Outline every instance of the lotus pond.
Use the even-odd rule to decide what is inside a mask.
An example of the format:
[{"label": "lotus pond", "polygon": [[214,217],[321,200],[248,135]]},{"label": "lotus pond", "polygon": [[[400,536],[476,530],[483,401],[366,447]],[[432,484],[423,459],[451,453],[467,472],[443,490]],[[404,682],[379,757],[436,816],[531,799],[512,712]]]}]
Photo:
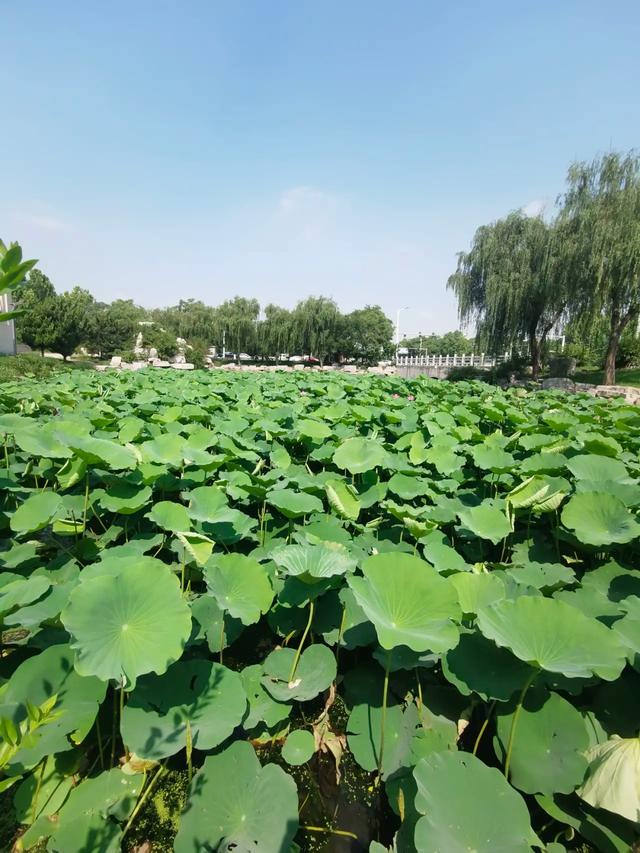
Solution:
[{"label": "lotus pond", "polygon": [[640,411],[615,401],[549,392],[503,391],[483,384],[321,374],[142,373],[65,375],[0,385],[0,525],[0,770],[3,850],[86,851],[376,851],[628,851],[640,838],[640,520]]}]

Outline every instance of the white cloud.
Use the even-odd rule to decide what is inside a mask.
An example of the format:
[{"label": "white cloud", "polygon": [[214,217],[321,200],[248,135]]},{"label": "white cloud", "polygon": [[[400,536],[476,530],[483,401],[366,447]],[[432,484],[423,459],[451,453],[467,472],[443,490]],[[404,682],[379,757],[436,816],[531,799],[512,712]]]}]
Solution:
[{"label": "white cloud", "polygon": [[545,199],[534,199],[527,204],[522,208],[522,212],[529,217],[535,217],[541,215],[545,211],[547,204]]}]

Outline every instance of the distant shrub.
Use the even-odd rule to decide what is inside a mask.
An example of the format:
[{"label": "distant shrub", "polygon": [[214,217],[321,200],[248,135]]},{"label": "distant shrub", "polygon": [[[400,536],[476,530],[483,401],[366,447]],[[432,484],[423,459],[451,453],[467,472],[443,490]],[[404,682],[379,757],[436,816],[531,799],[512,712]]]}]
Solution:
[{"label": "distant shrub", "polygon": [[204,341],[198,340],[191,340],[190,347],[185,353],[187,360],[193,364],[196,369],[203,369],[207,366],[206,357],[208,354],[208,346]]},{"label": "distant shrub", "polygon": [[462,367],[456,367],[451,369],[448,375],[448,380],[453,382],[460,381],[479,380],[486,381],[487,377],[487,371],[471,366],[466,366]]}]

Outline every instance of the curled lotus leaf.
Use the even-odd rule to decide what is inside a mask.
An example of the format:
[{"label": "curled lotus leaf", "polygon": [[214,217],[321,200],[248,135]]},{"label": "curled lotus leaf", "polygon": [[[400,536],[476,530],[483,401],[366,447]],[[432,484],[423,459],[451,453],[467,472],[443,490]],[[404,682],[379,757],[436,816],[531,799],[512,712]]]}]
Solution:
[{"label": "curled lotus leaf", "polygon": [[504,600],[481,610],[478,616],[478,624],[482,633],[498,645],[509,648],[517,657],[535,667],[564,675],[570,678],[586,678],[594,674],[605,680],[614,680],[619,676],[626,662],[624,646],[612,631],[596,619],[588,617],[576,608],[562,601],[542,597],[522,596],[514,600]]},{"label": "curled lotus leaf", "polygon": [[615,735],[610,739],[587,750],[586,757],[589,763],[587,777],[577,793],[584,801],[597,808],[602,808],[620,815],[635,823],[640,822],[640,737],[622,738]]}]

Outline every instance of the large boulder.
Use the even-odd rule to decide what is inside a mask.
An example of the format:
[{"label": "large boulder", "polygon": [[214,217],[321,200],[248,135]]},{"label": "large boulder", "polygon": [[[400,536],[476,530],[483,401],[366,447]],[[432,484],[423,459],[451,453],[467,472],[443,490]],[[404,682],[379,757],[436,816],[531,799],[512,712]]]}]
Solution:
[{"label": "large boulder", "polygon": [[552,389],[570,392],[575,392],[575,382],[569,378],[553,377],[552,378],[544,379],[542,383],[543,389],[548,390]]}]

